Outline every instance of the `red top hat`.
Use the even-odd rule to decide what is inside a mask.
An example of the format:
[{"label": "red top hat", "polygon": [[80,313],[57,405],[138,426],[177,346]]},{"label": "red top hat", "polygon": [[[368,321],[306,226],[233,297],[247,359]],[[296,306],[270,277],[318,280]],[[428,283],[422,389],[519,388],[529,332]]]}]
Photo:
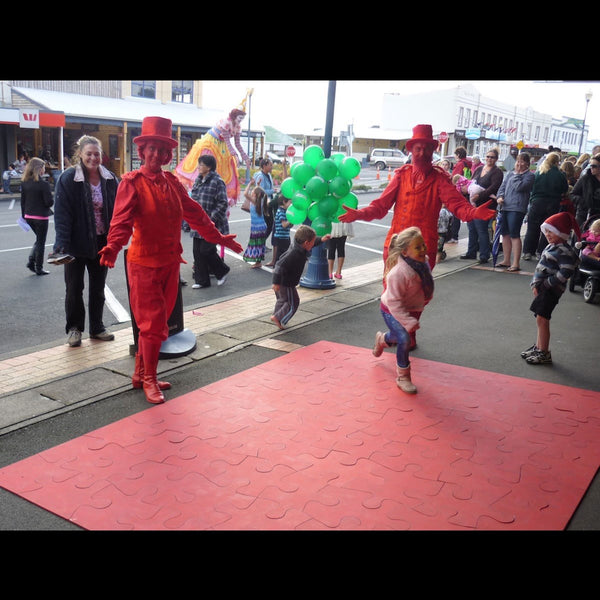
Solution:
[{"label": "red top hat", "polygon": [[138,145],[150,140],[156,140],[164,142],[172,148],[178,147],[178,142],[172,138],[172,120],[155,116],[143,118],[141,135],[134,138],[133,141]]},{"label": "red top hat", "polygon": [[432,129],[431,125],[425,124],[418,124],[413,129],[413,135],[412,139],[408,140],[406,144],[407,151],[411,151],[412,145],[418,142],[429,144],[434,146],[434,150],[438,146],[439,142],[433,138]]},{"label": "red top hat", "polygon": [[582,236],[577,222],[571,213],[563,211],[555,214],[545,220],[541,225],[541,229],[544,233],[548,230],[564,240],[568,240],[568,239],[572,229],[574,231],[578,239]]}]

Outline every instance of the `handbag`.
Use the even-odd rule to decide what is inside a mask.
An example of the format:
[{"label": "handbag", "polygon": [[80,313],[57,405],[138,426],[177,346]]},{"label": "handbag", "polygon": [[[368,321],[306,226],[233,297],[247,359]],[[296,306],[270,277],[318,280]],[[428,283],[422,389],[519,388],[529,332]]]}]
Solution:
[{"label": "handbag", "polygon": [[242,203],[241,209],[246,212],[250,212],[250,199],[247,197],[245,197],[244,200],[243,205]]}]

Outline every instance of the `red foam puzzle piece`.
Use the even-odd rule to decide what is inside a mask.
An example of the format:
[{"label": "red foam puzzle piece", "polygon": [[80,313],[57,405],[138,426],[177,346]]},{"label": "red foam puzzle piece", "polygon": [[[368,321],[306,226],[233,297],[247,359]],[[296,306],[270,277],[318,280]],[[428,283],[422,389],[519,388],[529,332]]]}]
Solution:
[{"label": "red foam puzzle piece", "polygon": [[419,392],[413,396],[404,394],[395,385],[395,356],[390,351],[375,359],[370,350],[322,341],[148,409],[0,470],[0,486],[90,530],[210,530],[319,530],[403,530],[557,530],[565,527],[598,469],[600,459],[600,393],[413,358],[412,375]]}]

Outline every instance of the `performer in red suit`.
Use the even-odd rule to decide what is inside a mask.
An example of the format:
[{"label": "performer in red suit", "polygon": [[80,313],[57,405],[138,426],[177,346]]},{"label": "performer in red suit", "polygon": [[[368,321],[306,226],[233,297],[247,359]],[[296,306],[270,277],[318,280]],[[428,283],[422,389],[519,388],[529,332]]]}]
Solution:
[{"label": "performer in red suit", "polygon": [[115,206],[106,246],[99,252],[101,265],[113,268],[120,249],[132,238],[127,257],[127,269],[130,292],[130,303],[139,331],[135,370],[132,380],[133,387],[142,387],[149,402],[156,404],[164,402],[162,390],[170,388],[170,383],[157,381],[157,368],[161,345],[168,336],[168,320],[175,305],[179,283],[179,266],[182,261],[181,224],[183,219],[207,241],[228,247],[238,254],[244,249],[235,240],[235,235],[222,235],[199,204],[192,200],[176,176],[161,168],[171,162],[173,149],[179,144],[172,137],[172,121],[159,117],[147,117],[143,119],[141,135],[132,140],[138,145],[138,153],[144,164],[140,169],[124,174],[115,201]]},{"label": "performer in red suit", "polygon": [[440,210],[443,202],[452,214],[464,221],[476,219],[488,220],[495,216],[495,211],[488,208],[492,200],[476,208],[472,207],[465,197],[456,190],[446,172],[432,164],[433,154],[439,143],[433,138],[431,125],[421,124],[413,127],[413,137],[407,142],[406,147],[412,154],[412,162],[395,170],[392,180],[382,195],[363,209],[354,209],[344,206],[347,212],[338,217],[340,221],[348,223],[359,219],[369,221],[382,218],[394,207],[392,223],[384,244],[384,263],[387,257],[391,236],[413,225],[420,228],[428,249],[429,262],[432,270],[435,266],[438,235],[437,226]]}]

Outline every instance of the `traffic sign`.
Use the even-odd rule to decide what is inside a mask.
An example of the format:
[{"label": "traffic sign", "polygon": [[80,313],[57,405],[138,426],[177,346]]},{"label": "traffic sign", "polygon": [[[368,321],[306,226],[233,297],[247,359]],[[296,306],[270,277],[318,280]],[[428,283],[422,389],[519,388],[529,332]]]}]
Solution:
[{"label": "traffic sign", "polygon": [[441,132],[439,135],[439,142],[442,144],[446,143],[448,140],[448,136],[447,132]]},{"label": "traffic sign", "polygon": [[294,147],[292,146],[288,146],[286,149],[286,156],[290,158],[294,157],[296,153],[296,151]]}]

